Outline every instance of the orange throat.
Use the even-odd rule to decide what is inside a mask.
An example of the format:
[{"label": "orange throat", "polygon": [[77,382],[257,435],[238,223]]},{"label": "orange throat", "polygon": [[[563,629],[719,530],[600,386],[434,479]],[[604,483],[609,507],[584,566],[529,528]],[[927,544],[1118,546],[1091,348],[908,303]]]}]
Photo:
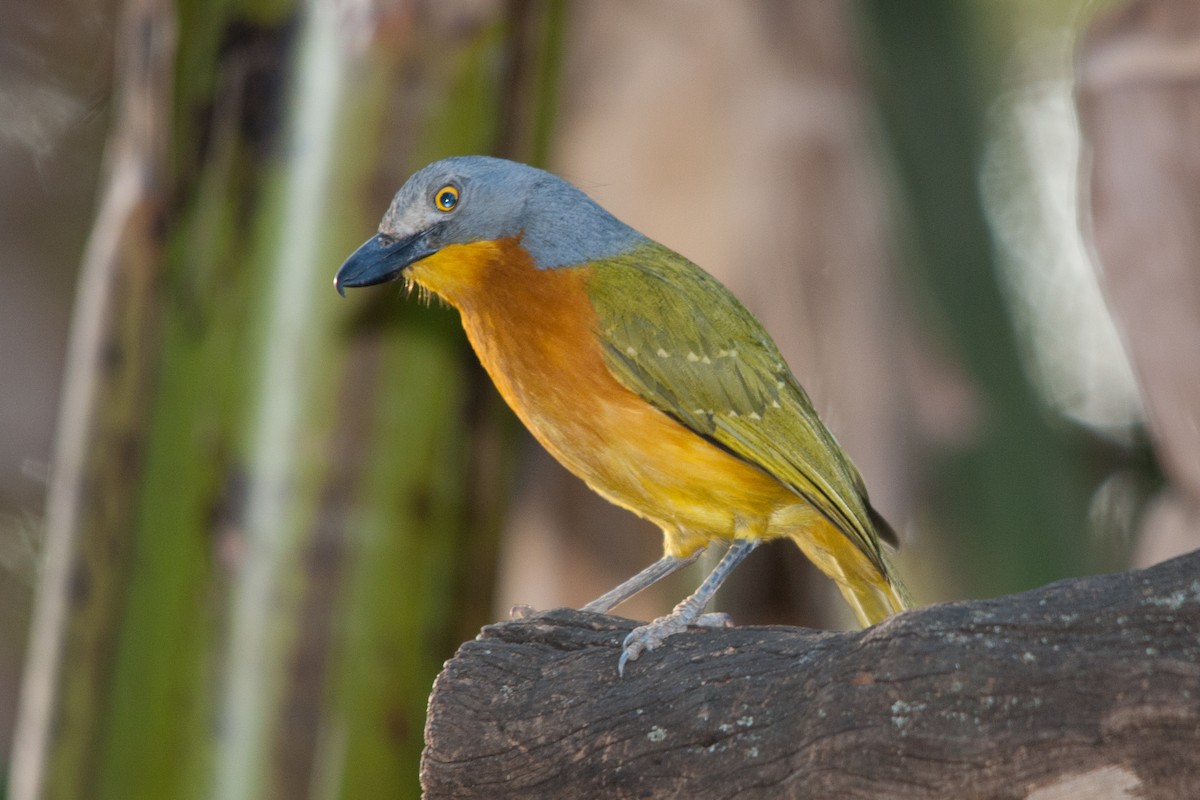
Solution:
[{"label": "orange throat", "polygon": [[459,311],[470,342],[504,399],[539,440],[570,467],[575,459],[561,440],[566,431],[577,437],[594,427],[595,405],[635,396],[615,381],[604,364],[595,333],[598,321],[585,289],[592,269],[588,266],[539,270],[516,238],[447,247],[412,266],[410,276],[417,285],[442,297]]}]

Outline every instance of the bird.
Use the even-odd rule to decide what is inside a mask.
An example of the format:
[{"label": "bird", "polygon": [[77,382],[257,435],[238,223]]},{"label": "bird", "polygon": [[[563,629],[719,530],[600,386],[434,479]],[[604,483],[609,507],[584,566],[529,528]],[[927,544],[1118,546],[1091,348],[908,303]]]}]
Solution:
[{"label": "bird", "polygon": [[907,592],[889,557],[898,536],[871,504],[862,477],[825,425],[765,328],[727,288],[693,262],[620,221],[573,184],[545,170],[491,156],[471,155],[440,159],[415,172],[396,193],[375,234],[354,251],[335,274],[336,291],[400,280],[457,308],[469,342],[504,400],[544,448],[599,495],[662,528],[664,556],[582,609],[601,614],[695,560],[711,543],[728,543],[727,550],[699,587],[668,614],[635,628],[623,641],[617,671],[690,626],[719,623],[703,610],[731,571],[765,540],[788,537],[838,588],[863,628],[911,607]]}]

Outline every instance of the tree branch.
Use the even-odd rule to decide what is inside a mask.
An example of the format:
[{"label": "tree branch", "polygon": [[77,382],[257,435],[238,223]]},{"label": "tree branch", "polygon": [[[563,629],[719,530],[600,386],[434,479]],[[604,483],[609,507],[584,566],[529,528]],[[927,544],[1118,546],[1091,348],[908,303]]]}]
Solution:
[{"label": "tree branch", "polygon": [[687,632],[629,665],[623,680],[615,672],[620,642],[633,622],[563,609],[487,627],[448,662],[431,694],[421,777],[427,798],[584,797],[694,798],[727,797],[1045,798],[1087,796],[1200,797],[1200,550],[1146,570],[1069,580],[1017,595],[990,600],[943,604],[904,613],[866,631],[833,633],[783,627],[754,627]]}]

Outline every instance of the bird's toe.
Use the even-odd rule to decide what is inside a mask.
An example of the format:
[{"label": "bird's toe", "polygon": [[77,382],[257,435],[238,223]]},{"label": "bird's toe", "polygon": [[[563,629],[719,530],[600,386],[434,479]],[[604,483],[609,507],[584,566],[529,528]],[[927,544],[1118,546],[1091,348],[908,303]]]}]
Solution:
[{"label": "bird's toe", "polygon": [[509,615],[510,620],[514,620],[527,619],[532,617],[536,614],[536,610],[532,606],[525,604],[517,604],[511,607]]},{"label": "bird's toe", "polygon": [[630,661],[636,660],[642,653],[655,649],[669,637],[686,630],[688,623],[681,615],[671,614],[657,619],[647,624],[635,628],[622,642],[623,651],[618,663],[618,673],[623,676],[624,666]]},{"label": "bird's toe", "polygon": [[722,612],[711,612],[700,615],[692,624],[698,626],[708,628],[731,628],[735,627],[732,617],[728,613]]}]

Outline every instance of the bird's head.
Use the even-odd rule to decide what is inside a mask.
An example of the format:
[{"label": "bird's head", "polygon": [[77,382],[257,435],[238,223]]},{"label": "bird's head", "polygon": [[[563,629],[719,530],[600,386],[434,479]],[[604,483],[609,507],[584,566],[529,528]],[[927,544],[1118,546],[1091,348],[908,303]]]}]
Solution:
[{"label": "bird's head", "polygon": [[335,286],[341,294],[345,287],[368,286],[396,279],[410,267],[454,245],[471,245],[517,239],[539,269],[565,267],[619,254],[645,241],[644,237],[612,216],[578,189],[551,173],[515,162],[483,156],[459,156],[436,161],[414,174],[396,194],[375,235],[361,246],[344,263],[335,277]]}]

